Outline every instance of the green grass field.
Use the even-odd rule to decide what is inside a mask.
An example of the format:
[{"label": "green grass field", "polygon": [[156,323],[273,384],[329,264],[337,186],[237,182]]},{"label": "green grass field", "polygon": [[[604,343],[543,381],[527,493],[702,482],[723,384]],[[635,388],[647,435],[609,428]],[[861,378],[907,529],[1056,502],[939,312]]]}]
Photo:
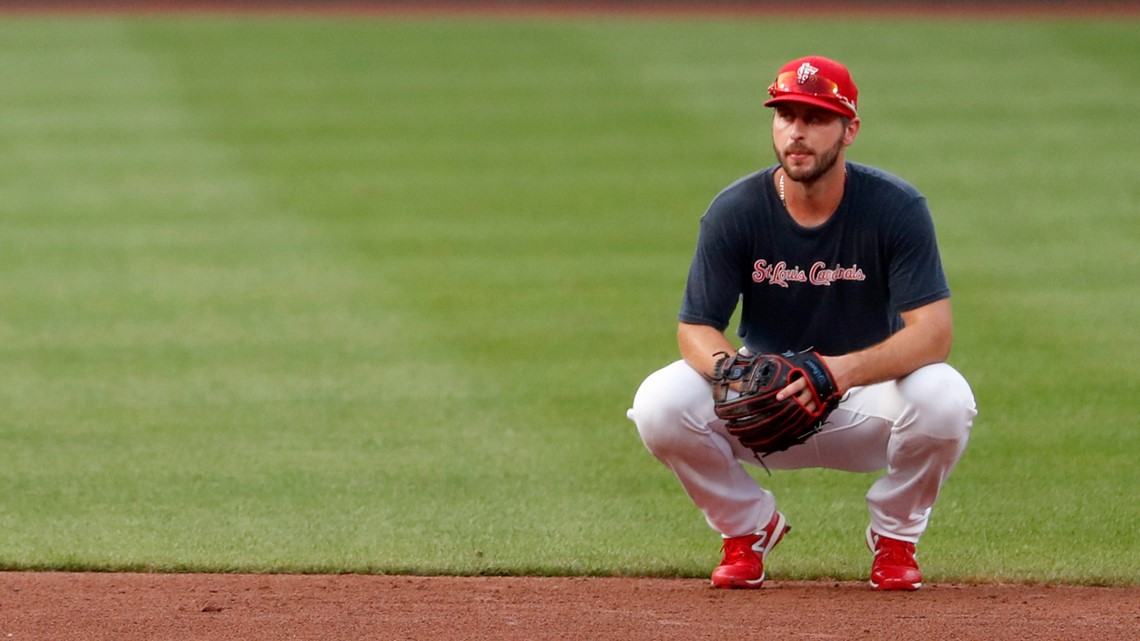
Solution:
[{"label": "green grass field", "polygon": [[[935,214],[955,301],[958,340],[951,360],[973,383],[981,410],[970,447],[940,500],[920,554],[928,581],[1018,581],[1121,585],[1140,584],[1140,332],[1139,25],[1134,21],[858,21],[583,19],[579,20],[122,17],[0,19],[0,558],[4,569],[708,576],[720,545],[667,470],[646,453],[624,413],[642,377],[675,358],[675,317],[700,215],[713,195],[734,178],[772,162],[764,89],[780,62],[813,51],[847,61],[860,85],[863,129],[848,158],[898,172],[924,191]],[[763,478],[796,528],[770,564],[773,578],[864,578],[870,560],[862,541],[869,476],[807,470]]]}]

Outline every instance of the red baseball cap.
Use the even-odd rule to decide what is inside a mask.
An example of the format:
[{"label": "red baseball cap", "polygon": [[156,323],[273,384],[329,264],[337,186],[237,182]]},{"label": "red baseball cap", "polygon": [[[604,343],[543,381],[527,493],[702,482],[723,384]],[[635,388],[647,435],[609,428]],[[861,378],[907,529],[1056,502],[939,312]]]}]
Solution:
[{"label": "red baseball cap", "polygon": [[851,118],[857,117],[857,106],[858,90],[846,66],[833,60],[818,56],[807,56],[789,62],[780,68],[775,81],[768,87],[768,92],[772,97],[763,104],[767,106],[773,106],[780,103],[797,102],[818,106]]}]

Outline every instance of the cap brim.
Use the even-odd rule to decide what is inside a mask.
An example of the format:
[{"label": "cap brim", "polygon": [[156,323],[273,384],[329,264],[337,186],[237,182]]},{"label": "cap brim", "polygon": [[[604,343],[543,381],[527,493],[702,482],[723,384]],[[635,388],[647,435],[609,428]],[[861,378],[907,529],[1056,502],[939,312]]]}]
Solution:
[{"label": "cap brim", "polygon": [[854,111],[842,104],[831,100],[815,96],[791,93],[776,96],[766,101],[763,106],[769,107],[784,103],[799,103],[811,105],[825,109],[849,118],[854,118],[858,116]]}]

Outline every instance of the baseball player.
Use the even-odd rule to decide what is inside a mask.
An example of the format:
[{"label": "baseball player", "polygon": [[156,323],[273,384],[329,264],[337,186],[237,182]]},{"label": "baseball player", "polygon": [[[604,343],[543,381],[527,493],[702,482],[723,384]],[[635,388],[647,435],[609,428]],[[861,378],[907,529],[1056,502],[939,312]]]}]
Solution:
[{"label": "baseball player", "polygon": [[[723,538],[723,558],[712,574],[712,585],[721,588],[758,588],[764,583],[766,558],[790,528],[774,497],[748,473],[745,463],[775,470],[819,467],[857,472],[885,471],[865,494],[870,517],[865,539],[873,554],[869,585],[876,590],[917,590],[922,583],[914,546],[926,529],[936,497],[966,446],[977,408],[970,387],[959,373],[945,362],[953,341],[950,295],[926,201],[912,185],[885,171],[846,160],[845,153],[860,131],[857,88],[845,65],[817,55],[791,61],[779,69],[764,106],[773,107],[772,138],[777,164],[741,178],[719,192],[703,215],[679,315],[678,341],[681,359],[650,375],[637,390],[630,414],[647,449],[672,471],[707,521]],[[757,406],[734,416],[722,404],[756,392],[756,379],[771,378],[772,367],[753,367],[749,354],[809,354],[808,361],[779,360],[793,371],[763,403],[782,403],[779,409]],[[791,411],[818,418],[807,433],[775,448],[763,447],[764,434],[741,435]],[[742,306],[738,335],[744,346],[738,351],[724,333],[738,304]]]}]

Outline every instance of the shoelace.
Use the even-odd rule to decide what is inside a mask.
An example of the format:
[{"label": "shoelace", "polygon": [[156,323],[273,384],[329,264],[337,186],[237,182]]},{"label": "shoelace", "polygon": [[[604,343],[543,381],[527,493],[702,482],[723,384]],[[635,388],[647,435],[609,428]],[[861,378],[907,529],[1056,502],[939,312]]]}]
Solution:
[{"label": "shoelace", "polygon": [[725,539],[722,545],[722,553],[725,562],[734,562],[740,560],[745,559],[749,553],[753,553],[751,544],[742,538],[735,539]]},{"label": "shoelace", "polygon": [[886,539],[878,539],[876,556],[886,563],[894,565],[904,565],[913,567],[917,567],[913,552],[909,548],[909,544]]}]

